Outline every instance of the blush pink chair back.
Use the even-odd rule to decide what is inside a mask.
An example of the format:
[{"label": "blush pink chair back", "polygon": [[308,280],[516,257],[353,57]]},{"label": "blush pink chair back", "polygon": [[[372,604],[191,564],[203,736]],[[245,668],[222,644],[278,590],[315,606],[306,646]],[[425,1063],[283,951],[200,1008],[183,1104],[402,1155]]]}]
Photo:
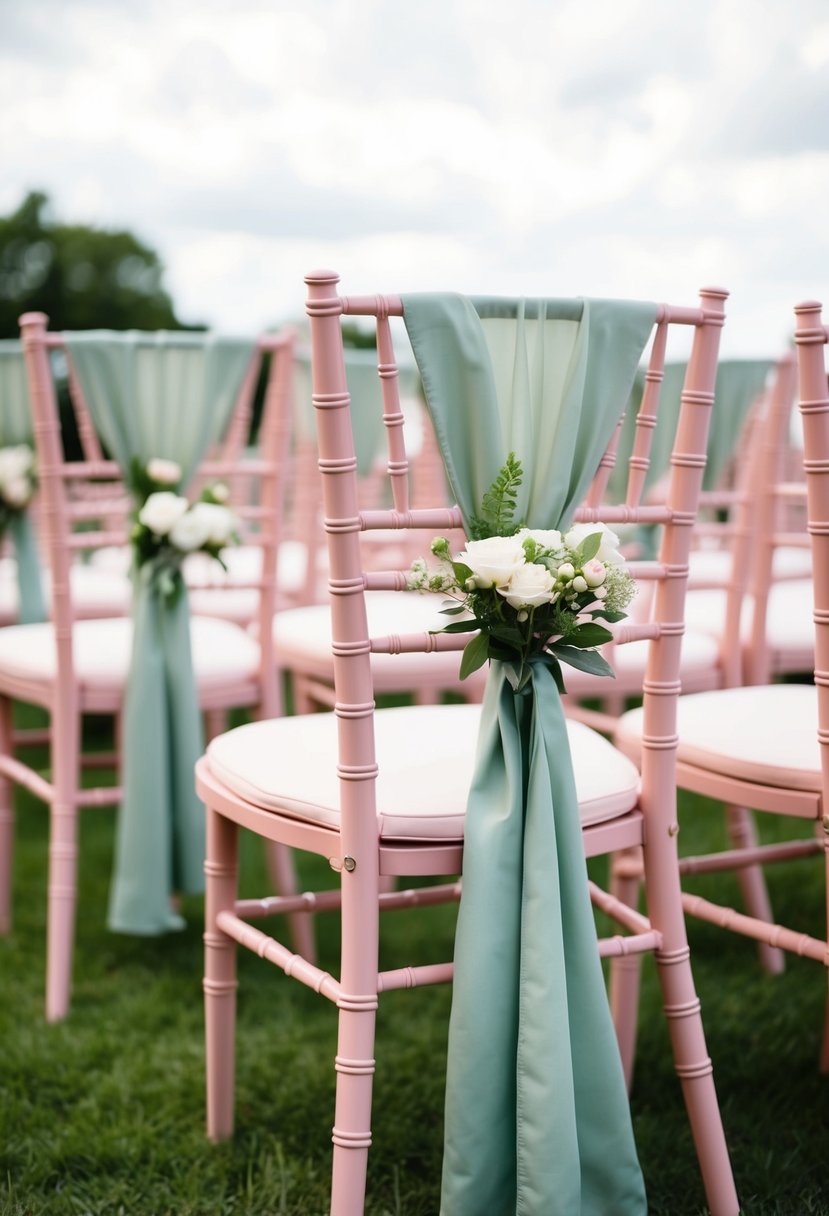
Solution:
[{"label": "blush pink chair back", "polygon": [[[82,783],[81,724],[85,714],[121,715],[132,637],[130,619],[81,620],[71,591],[73,567],[83,555],[128,543],[128,502],[120,468],[105,456],[88,420],[80,424],[87,458],[75,461],[65,460],[51,354],[64,348],[63,335],[47,331],[47,317],[36,312],[21,319],[43,504],[43,534],[51,573],[52,617],[48,623],[4,628],[0,645],[0,931],[8,932],[11,920],[11,867],[13,824],[13,787],[19,784],[47,804],[50,816],[47,939],[46,1015],[49,1020],[64,1018],[69,1008],[77,890],[78,814],[82,807],[117,805],[123,796],[120,786]],[[208,721],[208,734],[224,725],[227,710],[242,705],[270,717],[280,711],[270,628],[275,598],[274,553],[278,540],[288,411],[283,407],[291,378],[294,333],[288,331],[259,340],[255,362],[271,357],[261,454],[247,470],[261,481],[256,502],[238,504],[242,532],[262,550],[261,573],[252,581],[260,598],[260,641],[235,624],[192,617],[191,639],[198,704]],[[49,714],[50,772],[48,778],[17,756],[12,728],[12,704],[16,699],[40,706]],[[239,471],[236,459],[225,458],[203,466],[201,477],[232,477]],[[96,759],[118,769],[118,753]],[[282,875],[286,890],[291,890],[292,873],[287,868]]]},{"label": "blush pink chair back", "polygon": [[[232,1134],[237,945],[268,961],[336,1006],[339,1025],[331,1214],[357,1216],[364,1210],[371,1117],[376,1011],[384,992],[451,980],[454,966],[448,960],[379,968],[380,911],[458,898],[464,843],[464,820],[481,710],[475,703],[377,709],[373,658],[460,650],[468,639],[460,635],[399,630],[373,634],[366,602],[371,592],[405,592],[407,571],[368,567],[363,537],[374,530],[417,530],[424,538],[463,527],[457,506],[413,505],[391,321],[404,311],[397,296],[341,296],[333,272],[316,272],[306,277],[313,348],[313,385],[329,574],[335,710],[251,723],[215,738],[197,767],[197,787],[208,809],[205,981],[208,1135],[218,1141]],[[607,507],[603,501],[616,447],[605,456],[576,518],[586,522],[647,522],[663,529],[659,559],[634,565],[634,575],[654,585],[653,619],[618,626],[618,645],[644,640],[650,649],[645,678],[646,751],[641,774],[602,736],[577,722],[569,724],[584,849],[588,856],[643,847],[650,918],[592,885],[593,903],[623,926],[619,934],[600,941],[604,957],[653,952],[660,969],[671,1042],[713,1216],[737,1216],[737,1202],[691,970],[680,896],[676,849],[675,720],[688,555],[703,473],[725,292],[703,290],[699,307],[659,306],[636,446],[624,504]],[[361,502],[341,328],[345,318],[374,319],[387,441],[388,507]],[[238,898],[239,830],[326,858],[338,878],[337,888],[290,897]],[[669,330],[690,326],[694,340],[673,451],[671,487],[664,503],[641,505],[649,448]],[[341,947],[338,967],[328,971],[259,926],[266,918],[303,910],[341,910]],[[385,880],[404,875],[446,875],[441,885],[389,891]]]}]

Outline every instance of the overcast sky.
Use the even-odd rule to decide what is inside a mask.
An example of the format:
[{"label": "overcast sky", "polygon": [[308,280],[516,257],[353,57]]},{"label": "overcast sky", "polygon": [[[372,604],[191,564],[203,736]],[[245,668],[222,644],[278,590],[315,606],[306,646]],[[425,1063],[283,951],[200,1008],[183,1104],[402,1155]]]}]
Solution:
[{"label": "overcast sky", "polygon": [[0,214],[12,211],[30,188],[46,190],[59,220],[131,229],[160,253],[179,317],[245,332],[303,313],[304,273],[321,265],[337,269],[345,293],[438,289],[495,294],[631,296],[689,304],[702,284],[731,291],[722,354],[774,356],[791,334],[793,304],[805,298],[829,299],[829,0],[316,0],[0,0]]}]

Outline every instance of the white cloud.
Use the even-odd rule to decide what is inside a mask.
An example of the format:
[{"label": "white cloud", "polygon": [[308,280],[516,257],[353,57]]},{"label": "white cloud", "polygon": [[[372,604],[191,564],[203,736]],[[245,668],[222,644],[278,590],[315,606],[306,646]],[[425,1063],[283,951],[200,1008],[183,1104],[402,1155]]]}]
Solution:
[{"label": "white cloud", "polygon": [[310,0],[289,8],[268,1],[164,0],[42,0],[38,5],[5,5],[0,65],[0,142],[5,150],[0,210],[15,208],[28,188],[46,189],[61,219],[130,228],[161,253],[180,316],[233,328],[252,328],[302,310],[304,271],[325,262],[341,270],[348,290],[443,288],[525,294],[621,294],[684,300],[706,280],[732,288],[723,348],[727,353],[774,353],[797,298],[826,295],[827,238],[816,218],[827,187],[829,25],[823,0],[798,0],[783,10],[776,0],[565,0],[552,6],[547,0],[423,0],[410,7],[370,0]]}]

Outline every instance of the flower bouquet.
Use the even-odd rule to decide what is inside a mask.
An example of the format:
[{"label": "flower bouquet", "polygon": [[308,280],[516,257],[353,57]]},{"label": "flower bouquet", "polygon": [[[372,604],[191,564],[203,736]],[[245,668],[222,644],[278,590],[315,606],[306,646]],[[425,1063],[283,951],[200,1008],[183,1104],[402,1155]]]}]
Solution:
[{"label": "flower bouquet", "polygon": [[566,692],[560,663],[597,675],[612,676],[613,670],[596,648],[611,640],[612,632],[599,622],[615,623],[624,618],[636,587],[619,552],[619,538],[604,523],[577,524],[567,531],[529,529],[516,522],[517,490],[524,476],[520,462],[512,452],[483,500],[480,514],[473,519],[465,550],[452,557],[446,537],[435,538],[430,549],[440,565],[430,569],[423,558],[413,562],[408,579],[409,590],[443,593],[451,600],[441,611],[461,618],[448,624],[442,632],[475,634],[463,651],[459,673],[462,680],[493,658],[503,662],[512,688],[519,692],[530,680],[529,659],[540,658],[551,670],[561,693]]},{"label": "flower bouquet", "polygon": [[226,569],[221,553],[224,548],[239,541],[237,517],[227,505],[228,489],[221,481],[204,487],[198,500],[192,503],[177,492],[182,476],[180,467],[173,461],[156,458],[143,465],[137,461],[133,462],[130,478],[131,489],[141,504],[136,513],[131,535],[137,567],[148,571],[147,576],[164,600],[173,601],[180,595],[183,586],[182,563],[189,553],[205,552]]},{"label": "flower bouquet", "polygon": [[0,448],[0,536],[2,536],[12,519],[24,511],[33,497],[36,487],[35,465],[33,449],[25,444]]}]

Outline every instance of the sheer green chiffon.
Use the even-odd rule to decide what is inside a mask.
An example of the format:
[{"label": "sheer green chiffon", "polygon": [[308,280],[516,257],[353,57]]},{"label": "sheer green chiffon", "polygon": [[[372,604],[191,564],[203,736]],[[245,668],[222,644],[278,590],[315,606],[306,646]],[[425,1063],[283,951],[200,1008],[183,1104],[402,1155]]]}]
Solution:
[{"label": "sheer green chiffon", "polygon": [[[32,425],[22,344],[16,340],[1,340],[0,345],[0,448],[24,444],[33,447]],[[43,622],[47,616],[42,583],[41,565],[35,533],[28,513],[24,510],[13,517],[8,530],[15,553],[19,600],[18,616],[21,623]]]},{"label": "sheer green chiffon", "polygon": [[[186,588],[175,601],[165,600],[146,576],[146,569],[133,571],[133,645],[124,706],[122,753],[123,798],[118,817],[115,864],[107,923],[113,930],[147,936],[182,927],[183,922],[171,906],[172,891],[197,893],[203,890],[204,814],[194,790],[193,768],[203,749],[203,734],[193,671]],[[253,342],[210,335],[89,332],[65,335],[67,347],[91,416],[106,446],[126,473],[134,457],[144,463],[157,456],[178,462],[185,486],[204,454],[223,435],[253,352]]]},{"label": "sheer green chiffon", "polygon": [[[491,664],[482,712],[476,767],[468,802],[462,896],[458,919],[447,1072],[445,1145],[441,1211],[444,1216],[644,1216],[646,1201],[631,1128],[629,1107],[598,954],[565,719],[556,685],[545,663],[533,660],[529,685],[515,694],[500,663]],[[531,528],[565,527],[593,474],[627,401],[639,360],[655,319],[656,306],[612,301],[513,301],[445,296],[405,296],[404,315],[451,486],[467,522],[512,449],[525,467],[518,514]]]}]

